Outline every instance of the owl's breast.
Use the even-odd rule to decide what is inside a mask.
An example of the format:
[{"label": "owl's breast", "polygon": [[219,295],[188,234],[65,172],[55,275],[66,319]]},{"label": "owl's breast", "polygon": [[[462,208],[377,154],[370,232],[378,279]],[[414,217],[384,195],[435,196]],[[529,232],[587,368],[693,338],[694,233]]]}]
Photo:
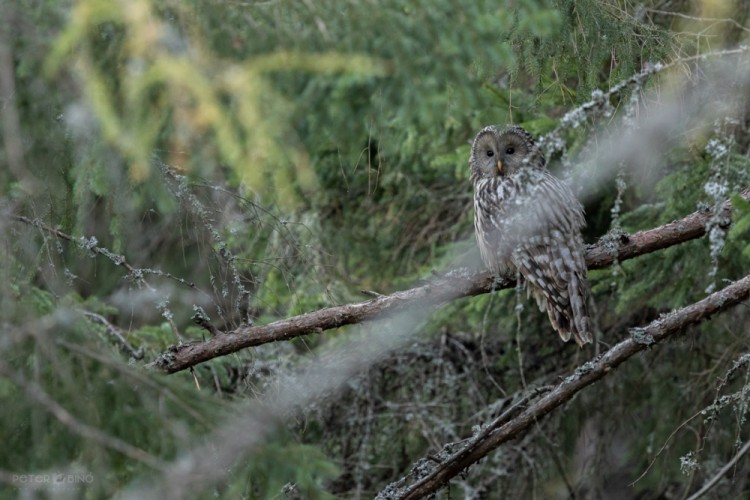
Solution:
[{"label": "owl's breast", "polygon": [[474,205],[474,217],[475,233],[481,257],[486,266],[496,275],[510,275],[515,274],[515,266],[512,261],[512,253],[518,242],[508,227],[508,209],[517,193],[516,184],[509,178],[494,177],[479,179],[475,182]]}]

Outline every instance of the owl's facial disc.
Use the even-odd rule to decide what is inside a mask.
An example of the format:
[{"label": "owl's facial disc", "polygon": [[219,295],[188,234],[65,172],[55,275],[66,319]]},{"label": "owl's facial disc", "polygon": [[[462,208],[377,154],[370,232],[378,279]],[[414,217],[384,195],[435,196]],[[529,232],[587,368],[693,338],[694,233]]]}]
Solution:
[{"label": "owl's facial disc", "polygon": [[498,130],[493,125],[480,130],[473,142],[469,162],[471,169],[471,177],[474,182],[482,178],[506,177],[513,176],[520,170],[527,168],[543,168],[545,163],[544,158],[536,147],[532,138],[527,132],[519,127],[512,126]]},{"label": "owl's facial disc", "polygon": [[500,161],[500,152],[497,141],[496,132],[492,129],[481,132],[475,140],[472,152],[472,164],[476,174],[480,177],[495,177],[501,172],[502,164]]},{"label": "owl's facial disc", "polygon": [[[500,139],[498,146],[500,152],[498,160],[499,165],[498,168],[502,175],[510,175],[518,169],[522,167],[524,159],[528,153],[528,149],[522,137],[512,133],[505,133]],[[501,164],[502,170],[499,169]]]}]

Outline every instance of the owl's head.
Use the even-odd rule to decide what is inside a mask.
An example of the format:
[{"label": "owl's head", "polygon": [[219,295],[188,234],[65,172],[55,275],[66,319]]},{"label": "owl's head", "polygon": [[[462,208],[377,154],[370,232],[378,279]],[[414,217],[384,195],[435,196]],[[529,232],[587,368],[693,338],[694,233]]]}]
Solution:
[{"label": "owl's head", "polygon": [[473,181],[483,178],[512,175],[520,169],[528,167],[543,168],[545,162],[540,150],[529,133],[517,126],[510,126],[500,129],[489,126],[482,129],[473,141],[469,163],[471,170],[471,177]]}]

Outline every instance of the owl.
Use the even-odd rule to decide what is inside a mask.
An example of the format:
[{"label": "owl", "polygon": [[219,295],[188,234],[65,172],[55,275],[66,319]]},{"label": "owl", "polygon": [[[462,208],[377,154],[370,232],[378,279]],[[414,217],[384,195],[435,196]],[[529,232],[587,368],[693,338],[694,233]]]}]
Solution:
[{"label": "owl", "polygon": [[583,208],[568,186],[547,171],[543,155],[531,136],[523,128],[511,126],[501,129],[490,126],[481,130],[473,141],[469,162],[474,189],[475,233],[483,262],[496,276],[517,276],[529,295],[533,295],[542,311],[546,310],[553,327],[565,342],[572,336],[580,347],[592,340],[587,306],[588,284],[581,230],[585,225]]}]

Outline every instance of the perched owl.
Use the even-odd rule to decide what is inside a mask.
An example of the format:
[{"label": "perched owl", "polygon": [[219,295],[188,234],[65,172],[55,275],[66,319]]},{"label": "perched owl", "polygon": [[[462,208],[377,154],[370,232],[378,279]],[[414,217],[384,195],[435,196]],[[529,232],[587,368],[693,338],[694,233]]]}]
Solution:
[{"label": "perched owl", "polygon": [[532,137],[523,129],[514,125],[500,130],[490,126],[481,130],[474,140],[469,161],[474,189],[475,231],[482,259],[494,274],[502,276],[519,276],[529,294],[534,296],[541,310],[546,310],[553,327],[565,342],[572,336],[579,346],[591,341],[590,322],[587,309],[588,284],[581,230],[585,223],[582,207],[568,186],[546,171],[544,157]]}]

